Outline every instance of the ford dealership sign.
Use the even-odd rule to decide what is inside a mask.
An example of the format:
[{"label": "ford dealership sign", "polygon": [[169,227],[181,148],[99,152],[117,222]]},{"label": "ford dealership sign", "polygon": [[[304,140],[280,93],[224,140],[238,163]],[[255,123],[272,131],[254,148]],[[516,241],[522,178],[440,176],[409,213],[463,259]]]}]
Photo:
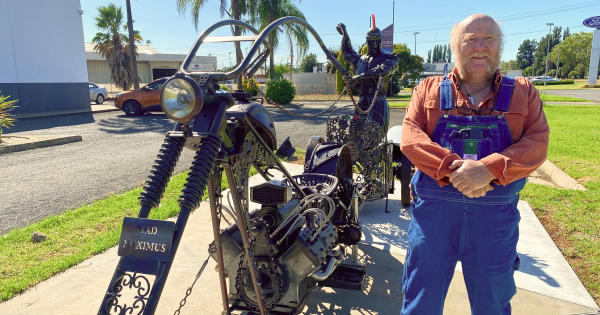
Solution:
[{"label": "ford dealership sign", "polygon": [[595,28],[600,28],[600,16],[594,16],[596,17],[591,17],[586,19],[583,21],[583,25],[588,27]]}]

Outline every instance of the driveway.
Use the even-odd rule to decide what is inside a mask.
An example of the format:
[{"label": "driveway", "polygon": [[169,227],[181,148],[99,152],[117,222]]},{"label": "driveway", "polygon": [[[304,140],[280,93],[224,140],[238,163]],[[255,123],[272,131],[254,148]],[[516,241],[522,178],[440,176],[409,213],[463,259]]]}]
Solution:
[{"label": "driveway", "polygon": [[[140,186],[146,179],[167,131],[172,130],[173,124],[163,113],[150,113],[136,117],[127,117],[120,111],[92,114],[83,114],[17,121],[14,127],[5,130],[4,134],[17,136],[38,135],[82,135],[82,141],[63,145],[0,155],[0,177],[2,181],[2,196],[0,204],[0,236],[11,230],[38,221],[48,216],[58,214],[113,194],[121,193]],[[304,149],[312,135],[325,135],[326,116],[308,119],[300,119],[286,114],[275,108],[269,108],[276,124],[278,144],[282,143],[289,135],[295,148]],[[311,103],[304,106],[289,109],[302,114],[313,114],[320,111],[332,102]],[[193,152],[185,149],[176,168],[177,173],[188,169],[193,158]],[[391,126],[400,124],[404,116],[404,111],[391,110]]]}]

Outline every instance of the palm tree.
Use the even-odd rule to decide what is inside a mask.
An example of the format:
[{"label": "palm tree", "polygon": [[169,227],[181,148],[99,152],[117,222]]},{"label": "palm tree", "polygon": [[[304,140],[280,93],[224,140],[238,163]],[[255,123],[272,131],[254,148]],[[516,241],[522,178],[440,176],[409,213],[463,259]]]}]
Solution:
[{"label": "palm tree", "polygon": [[[250,17],[250,22],[261,31],[274,21],[282,17],[289,16],[294,16],[305,20],[304,14],[294,4],[292,0],[246,0],[246,7]],[[298,24],[290,24],[283,25],[285,32],[290,38],[294,38],[298,46],[300,55],[304,55],[308,49],[309,45],[307,34],[307,30],[302,26]],[[279,30],[269,33],[269,43],[271,47],[270,56],[270,77],[274,78],[274,51],[277,47],[279,42]]]},{"label": "palm tree", "polygon": [[138,89],[139,85],[137,67],[134,38],[133,22],[132,18],[130,0],[126,0],[127,16],[127,27],[129,34],[129,39],[130,55],[132,59],[133,71],[133,75],[134,89]]},{"label": "palm tree", "polygon": [[[190,8],[192,18],[196,31],[198,30],[199,16],[200,10],[208,0],[177,0],[177,9],[180,14],[185,14],[188,8]],[[246,0],[230,0],[230,13],[227,9],[227,0],[220,0],[220,14],[222,18],[226,14],[231,18],[237,20],[241,20],[241,16],[246,14]],[[237,64],[239,64],[243,58],[240,42],[235,42],[236,56]],[[233,26],[232,30],[233,36],[240,36],[241,34],[240,26]],[[238,89],[242,89],[242,81],[241,76],[238,79]]]},{"label": "palm tree", "polygon": [[[111,73],[111,80],[118,86],[123,88],[123,90],[128,90],[131,85],[137,77],[134,73],[130,45],[128,36],[121,32],[121,30],[127,30],[127,26],[123,24],[123,16],[121,7],[117,7],[112,3],[107,6],[98,7],[99,15],[95,18],[97,28],[100,30],[92,40],[95,50],[101,54],[108,62]],[[135,42],[141,43],[142,39],[138,31],[133,31]],[[137,50],[136,46],[133,51]]]}]

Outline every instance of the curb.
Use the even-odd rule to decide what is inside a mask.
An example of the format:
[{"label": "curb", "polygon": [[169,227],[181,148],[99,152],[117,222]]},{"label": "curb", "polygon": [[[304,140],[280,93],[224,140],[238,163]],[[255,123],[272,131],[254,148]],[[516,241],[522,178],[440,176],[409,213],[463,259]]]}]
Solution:
[{"label": "curb", "polygon": [[42,140],[34,140],[30,142],[17,144],[0,146],[0,154],[22,151],[40,148],[65,144],[69,143],[82,141],[82,137],[79,135],[75,135],[71,136],[57,136],[54,138]]},{"label": "curb", "polygon": [[554,183],[562,188],[568,189],[581,190],[585,191],[586,188],[555,165],[547,160],[536,170],[543,175],[551,179]]}]

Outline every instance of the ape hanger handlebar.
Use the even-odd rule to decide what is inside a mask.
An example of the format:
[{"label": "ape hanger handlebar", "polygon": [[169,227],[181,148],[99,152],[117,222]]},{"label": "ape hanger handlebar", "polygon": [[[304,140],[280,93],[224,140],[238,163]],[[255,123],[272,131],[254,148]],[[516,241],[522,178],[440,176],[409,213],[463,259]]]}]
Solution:
[{"label": "ape hanger handlebar", "polygon": [[[181,66],[180,71],[195,77],[202,75],[203,72],[186,72],[198,50],[203,43],[218,42],[254,41],[247,55],[237,67],[229,72],[223,73],[210,73],[211,81],[216,82],[232,79],[243,73],[251,76],[266,60],[268,53],[271,48],[267,40],[269,33],[277,30],[279,26],[289,23],[296,23],[305,27],[314,37],[328,59],[344,77],[348,76],[348,72],[337,60],[326,47],[319,35],[306,21],[296,17],[283,17],[269,24],[260,34],[255,28],[248,24],[238,20],[223,20],[212,25],[203,31],[199,36]],[[216,37],[208,37],[209,34],[219,28],[228,25],[235,25],[240,26],[254,33],[254,36],[238,36]],[[251,62],[252,57],[256,54],[261,44],[265,45],[266,49]]]}]

